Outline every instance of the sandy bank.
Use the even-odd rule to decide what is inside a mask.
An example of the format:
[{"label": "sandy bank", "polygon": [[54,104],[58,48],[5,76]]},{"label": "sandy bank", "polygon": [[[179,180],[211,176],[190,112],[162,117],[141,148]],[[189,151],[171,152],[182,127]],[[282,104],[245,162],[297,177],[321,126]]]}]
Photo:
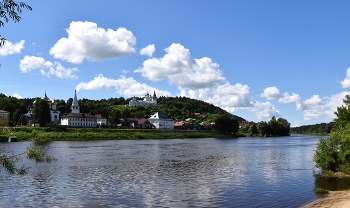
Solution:
[{"label": "sandy bank", "polygon": [[345,190],[347,191],[329,191],[329,193],[319,200],[315,202],[311,203],[306,206],[306,208],[349,208],[350,206],[350,190]]}]

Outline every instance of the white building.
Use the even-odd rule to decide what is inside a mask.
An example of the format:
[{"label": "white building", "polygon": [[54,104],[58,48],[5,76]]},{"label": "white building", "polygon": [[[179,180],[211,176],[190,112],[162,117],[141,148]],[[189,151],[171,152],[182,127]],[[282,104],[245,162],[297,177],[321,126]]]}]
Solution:
[{"label": "white building", "polygon": [[136,100],[135,96],[129,103],[129,106],[148,106],[157,105],[157,97],[155,91],[154,92],[153,96],[148,93],[145,96],[143,100]]},{"label": "white building", "polygon": [[97,127],[97,117],[87,113],[80,113],[80,107],[78,103],[78,100],[76,94],[76,90],[75,92],[71,108],[71,113],[67,114],[61,118],[61,125],[64,125],[70,127],[90,128],[94,128]]},{"label": "white building", "polygon": [[[57,104],[55,101],[51,101],[47,96],[45,91],[45,95],[40,99],[46,100],[50,108],[50,111],[51,121],[59,121],[60,117],[60,111],[56,110]],[[33,115],[33,108],[32,106],[27,113],[28,114],[24,114],[29,117]],[[33,103],[33,107],[34,106],[34,105],[36,101],[36,99]],[[35,118],[35,115],[34,116]]]},{"label": "white building", "polygon": [[101,114],[95,114],[95,116],[97,119],[97,123],[100,127],[101,126],[109,124],[110,123],[106,120],[108,119],[104,117],[103,118]]},{"label": "white building", "polygon": [[157,112],[148,119],[148,120],[151,124],[155,126],[156,129],[174,129],[174,120],[173,120],[164,113],[162,112]]}]

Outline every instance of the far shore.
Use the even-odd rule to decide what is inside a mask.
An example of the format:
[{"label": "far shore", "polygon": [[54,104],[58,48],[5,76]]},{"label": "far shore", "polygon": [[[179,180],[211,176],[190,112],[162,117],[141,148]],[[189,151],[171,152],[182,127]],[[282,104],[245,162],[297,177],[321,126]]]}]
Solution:
[{"label": "far shore", "polygon": [[304,206],[306,208],[349,208],[350,206],[350,190],[346,190],[342,191],[329,191],[329,193],[323,196],[323,197],[316,201],[311,203]]}]

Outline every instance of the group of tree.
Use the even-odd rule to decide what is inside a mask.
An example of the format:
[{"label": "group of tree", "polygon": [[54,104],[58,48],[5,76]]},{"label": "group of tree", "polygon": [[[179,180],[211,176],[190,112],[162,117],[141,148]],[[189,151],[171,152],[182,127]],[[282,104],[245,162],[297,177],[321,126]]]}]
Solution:
[{"label": "group of tree", "polygon": [[328,135],[331,131],[334,126],[334,122],[330,122],[328,123],[324,123],[308,125],[305,125],[297,127],[292,127],[290,132],[294,134],[315,134]]},{"label": "group of tree", "polygon": [[238,133],[242,135],[251,136],[288,136],[290,133],[290,124],[286,119],[282,118],[278,118],[277,120],[275,116],[273,116],[268,122],[264,121],[261,121],[256,124],[253,124],[247,125],[239,129]]},{"label": "group of tree", "polygon": [[327,137],[320,139],[315,152],[314,159],[317,167],[321,169],[323,173],[327,173],[340,171],[350,174],[350,96],[347,94],[343,100],[344,104],[342,106],[338,107],[336,113],[335,111],[336,118],[334,121],[334,125],[330,133]]}]

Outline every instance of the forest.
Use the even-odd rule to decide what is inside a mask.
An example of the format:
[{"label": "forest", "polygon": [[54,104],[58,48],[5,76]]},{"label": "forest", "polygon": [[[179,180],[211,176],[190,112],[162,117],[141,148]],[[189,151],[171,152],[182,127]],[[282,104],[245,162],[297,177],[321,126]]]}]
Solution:
[{"label": "forest", "polygon": [[295,134],[316,134],[325,135],[329,134],[334,126],[335,123],[333,122],[329,122],[331,123],[324,123],[308,125],[305,125],[297,127],[293,127],[290,129],[290,133]]}]

